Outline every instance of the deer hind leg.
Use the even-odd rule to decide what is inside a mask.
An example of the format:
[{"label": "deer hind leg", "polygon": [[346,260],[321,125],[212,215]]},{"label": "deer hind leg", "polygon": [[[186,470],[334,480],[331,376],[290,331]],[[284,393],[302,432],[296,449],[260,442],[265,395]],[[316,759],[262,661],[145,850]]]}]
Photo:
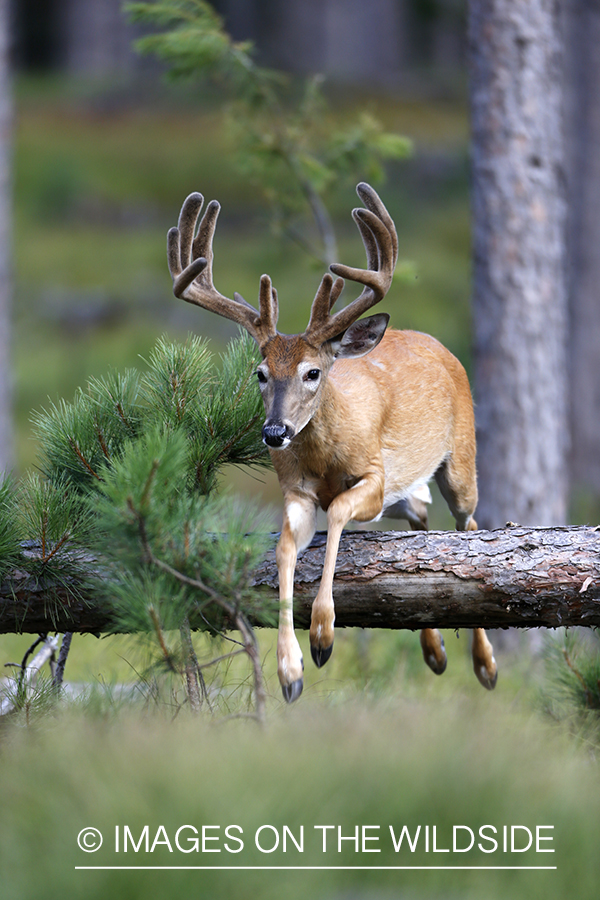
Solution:
[{"label": "deer hind leg", "polygon": [[384,510],[384,516],[395,519],[402,519],[407,521],[413,530],[428,530],[428,515],[427,504],[431,503],[431,496],[428,486],[426,485],[415,494],[410,495],[406,498],[397,502]]},{"label": "deer hind leg", "polygon": [[[477,491],[474,461],[469,465],[454,463],[452,457],[442,465],[435,476],[441,492],[455,518],[457,531],[477,530],[477,524],[472,516],[477,503]],[[497,666],[493,653],[493,648],[482,627],[473,630],[472,655],[474,672],[479,681],[486,689],[491,690],[495,687],[497,680]]]},{"label": "deer hind leg", "polygon": [[[428,530],[428,520],[427,503],[431,503],[431,497],[428,486],[419,489],[417,495],[413,494],[406,498],[385,509],[384,515],[391,518],[406,519],[413,530]],[[424,660],[436,675],[440,675],[446,670],[447,660],[443,638],[439,630],[428,628],[421,630],[420,641]]]},{"label": "deer hind leg", "polygon": [[294,573],[298,552],[308,546],[314,534],[316,525],[316,508],[314,502],[309,498],[294,495],[285,499],[283,527],[276,551],[276,557],[278,570],[280,603],[277,648],[278,675],[285,700],[290,703],[299,698],[303,688],[303,659],[300,647],[294,631],[293,614],[293,601]]},{"label": "deer hind leg", "polygon": [[316,665],[321,668],[330,658],[333,649],[335,613],[332,589],[339,543],[343,529],[350,520],[369,521],[375,518],[381,513],[383,502],[383,473],[378,471],[366,475],[354,486],[333,499],[327,511],[328,523],[328,534],[323,571],[319,590],[312,606],[310,633],[311,654]]}]

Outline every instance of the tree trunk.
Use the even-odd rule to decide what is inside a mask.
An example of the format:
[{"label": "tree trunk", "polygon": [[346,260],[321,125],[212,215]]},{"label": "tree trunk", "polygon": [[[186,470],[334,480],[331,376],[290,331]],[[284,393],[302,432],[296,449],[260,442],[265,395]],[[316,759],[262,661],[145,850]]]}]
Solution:
[{"label": "tree trunk", "polygon": [[[575,625],[600,626],[600,530],[586,527],[549,529],[516,527],[489,532],[347,532],[342,536],[334,584],[336,627],[403,628],[439,627],[454,628],[482,626],[492,628]],[[66,589],[64,585],[40,584],[22,573],[16,573],[11,582],[0,586],[0,633],[64,631],[103,633],[111,630],[110,611],[82,589],[75,595],[76,583]],[[297,628],[309,627],[310,611],[323,567],[325,534],[317,534],[310,547],[300,555],[296,571],[295,614]],[[255,575],[255,586],[270,599],[276,598],[277,572],[273,550]],[[201,624],[190,615],[191,628]]]},{"label": "tree trunk", "polygon": [[571,476],[574,487],[593,492],[598,503],[600,499],[600,157],[598,150],[600,143],[600,7],[597,0],[572,0],[567,5],[566,50],[567,82],[569,89],[569,101],[566,107],[569,190],[569,282],[571,327],[569,357],[570,374],[571,448]]},{"label": "tree trunk", "polygon": [[9,63],[9,0],[0,0],[0,476],[12,467],[13,459],[12,380],[12,372],[10,355],[11,313],[11,290],[12,284],[11,267],[11,143],[12,108]]},{"label": "tree trunk", "polygon": [[469,51],[472,152],[474,364],[480,500],[476,515],[479,526],[491,529],[512,520],[522,524],[552,525],[565,523],[567,512],[566,306],[564,236],[565,208],[561,111],[562,68],[558,5],[552,0],[471,0],[469,10]]}]

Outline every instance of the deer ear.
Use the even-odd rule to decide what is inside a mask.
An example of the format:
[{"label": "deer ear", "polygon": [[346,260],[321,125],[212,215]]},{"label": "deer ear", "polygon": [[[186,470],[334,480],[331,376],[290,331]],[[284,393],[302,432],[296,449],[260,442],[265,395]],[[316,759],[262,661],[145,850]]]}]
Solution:
[{"label": "deer ear", "polygon": [[388,325],[390,318],[388,314],[379,314],[356,321],[344,332],[327,342],[333,351],[334,358],[357,358],[365,355],[375,348],[382,338]]}]

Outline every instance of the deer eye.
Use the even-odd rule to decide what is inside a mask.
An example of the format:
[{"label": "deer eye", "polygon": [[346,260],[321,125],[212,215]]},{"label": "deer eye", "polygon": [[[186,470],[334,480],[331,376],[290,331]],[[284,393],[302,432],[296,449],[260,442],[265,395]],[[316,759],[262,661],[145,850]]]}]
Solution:
[{"label": "deer eye", "polygon": [[260,384],[264,384],[267,382],[267,378],[263,371],[261,370],[257,370],[256,374],[259,382]]},{"label": "deer eye", "polygon": [[308,381],[315,381],[319,379],[321,373],[319,369],[311,369],[305,374],[304,379]]}]

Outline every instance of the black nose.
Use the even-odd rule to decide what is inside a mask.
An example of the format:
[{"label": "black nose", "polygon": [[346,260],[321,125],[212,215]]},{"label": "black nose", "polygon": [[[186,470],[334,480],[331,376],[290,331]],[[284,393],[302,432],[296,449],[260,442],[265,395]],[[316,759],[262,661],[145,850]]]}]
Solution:
[{"label": "black nose", "polygon": [[281,447],[288,436],[288,430],[286,426],[273,424],[264,424],[262,431],[262,436],[264,443],[271,447]]}]

